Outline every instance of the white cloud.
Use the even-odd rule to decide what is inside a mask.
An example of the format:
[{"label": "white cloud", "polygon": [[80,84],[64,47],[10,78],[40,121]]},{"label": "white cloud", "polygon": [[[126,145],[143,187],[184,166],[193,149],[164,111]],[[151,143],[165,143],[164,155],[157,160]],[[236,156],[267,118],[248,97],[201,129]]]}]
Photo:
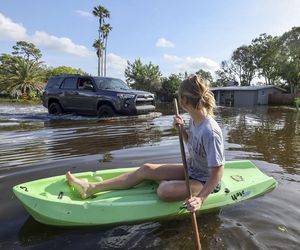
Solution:
[{"label": "white cloud", "polygon": [[159,38],[156,43],[156,46],[159,47],[175,47],[175,45],[170,41],[164,38]]},{"label": "white cloud", "polygon": [[109,53],[107,56],[107,75],[110,76],[120,78],[124,80],[125,76],[124,75],[125,69],[127,65],[127,59],[121,57],[113,53]]},{"label": "white cloud", "polygon": [[178,56],[165,54],[163,56],[164,61],[165,60],[175,62],[181,61],[184,59],[179,57]]},{"label": "white cloud", "polygon": [[15,23],[10,19],[7,17],[5,17],[1,12],[0,15],[0,40],[20,40],[25,39],[27,38],[26,29],[27,28],[24,28],[22,24],[16,23]]},{"label": "white cloud", "polygon": [[211,72],[214,76],[214,72],[219,69],[219,63],[216,62],[211,59],[203,57],[193,57],[187,56],[189,57],[179,57],[174,55],[170,55],[164,54],[163,59],[172,63],[174,63],[173,67],[176,72],[179,73],[188,72],[186,73],[192,74],[199,70],[200,69]]},{"label": "white cloud", "polygon": [[50,35],[45,32],[38,31],[34,33],[34,34],[31,38],[31,40],[35,45],[43,47],[49,49],[57,51],[65,52],[66,53],[84,57],[87,56],[93,56],[94,52],[90,51],[84,46],[80,45],[76,45],[72,40],[66,37],[58,37],[51,35]]},{"label": "white cloud", "polygon": [[94,52],[89,50],[84,46],[75,44],[70,38],[64,37],[58,37],[54,36],[42,31],[37,31],[32,35],[27,34],[26,28],[24,28],[22,24],[15,23],[10,19],[6,17],[0,12],[0,40],[17,41],[22,40],[26,40],[33,43],[37,46],[66,53],[84,57],[89,56],[94,56]]},{"label": "white cloud", "polygon": [[83,17],[90,17],[88,18],[93,17],[92,13],[80,10],[76,10],[76,13]]}]

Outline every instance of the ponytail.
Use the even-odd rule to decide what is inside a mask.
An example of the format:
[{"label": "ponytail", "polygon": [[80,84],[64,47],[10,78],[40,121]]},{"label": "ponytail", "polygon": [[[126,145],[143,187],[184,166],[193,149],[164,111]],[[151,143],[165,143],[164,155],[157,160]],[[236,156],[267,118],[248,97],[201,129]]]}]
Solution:
[{"label": "ponytail", "polygon": [[179,88],[179,98],[186,97],[187,101],[187,103],[191,105],[196,109],[206,108],[207,112],[212,116],[214,115],[215,104],[215,100],[213,94],[209,89],[209,81],[195,75],[188,78],[182,82]]}]

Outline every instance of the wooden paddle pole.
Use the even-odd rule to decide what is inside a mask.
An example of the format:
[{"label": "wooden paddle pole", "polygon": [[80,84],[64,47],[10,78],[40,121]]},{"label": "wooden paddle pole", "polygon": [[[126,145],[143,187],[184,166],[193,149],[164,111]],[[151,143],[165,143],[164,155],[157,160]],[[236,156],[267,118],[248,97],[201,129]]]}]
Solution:
[{"label": "wooden paddle pole", "polygon": [[[192,196],[192,194],[189,181],[188,169],[187,165],[185,152],[183,140],[183,126],[179,125],[177,125],[179,132],[180,149],[181,149],[182,162],[184,167],[185,177],[186,186],[188,193],[188,197],[191,198]],[[195,212],[191,212],[192,226],[193,227],[194,241],[195,249],[197,250],[201,250],[201,246],[197,223],[196,214]],[[174,103],[176,114],[176,116],[179,115],[178,106],[176,98],[174,98]]]}]

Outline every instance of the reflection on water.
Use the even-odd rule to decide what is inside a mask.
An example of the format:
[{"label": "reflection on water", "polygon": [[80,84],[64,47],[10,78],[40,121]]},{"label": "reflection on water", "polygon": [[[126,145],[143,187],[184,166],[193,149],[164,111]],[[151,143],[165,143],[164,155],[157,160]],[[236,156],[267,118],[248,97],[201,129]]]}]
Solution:
[{"label": "reflection on water", "polygon": [[[85,249],[93,241],[93,249],[142,249],[146,248],[151,249],[193,249],[193,243],[189,219],[184,219],[172,221],[151,222],[129,225],[122,225],[111,227],[89,227],[81,228],[77,227],[69,228],[63,228],[53,227],[41,224],[30,217],[22,226],[18,233],[18,240],[22,247],[37,246],[42,244],[45,249],[52,248],[53,244],[59,247],[63,245],[65,249],[72,249],[76,244],[76,249]],[[217,231],[221,224],[221,220],[214,214],[202,215],[200,233],[202,241],[202,245],[204,249],[221,249],[225,246]],[[86,239],[83,242],[82,238]]]},{"label": "reflection on water", "polygon": [[169,129],[162,131],[155,124],[157,115],[135,117],[130,119],[120,118],[100,120],[97,119],[76,121],[48,121],[43,123],[33,124],[26,124],[22,123],[12,126],[4,126],[0,127],[1,134],[0,151],[0,164],[2,168],[28,164],[43,161],[48,161],[103,153],[118,149],[123,149],[129,147],[137,147],[147,144],[153,144],[159,141],[162,136],[166,136],[171,133],[170,124],[168,124]]},{"label": "reflection on water", "polygon": [[[0,126],[0,164],[2,168],[28,164],[36,162],[57,160],[83,156],[107,153],[113,150],[159,144],[162,141],[167,140],[176,135],[176,131],[172,127],[172,115],[150,116],[116,119],[100,120],[88,117],[80,117],[81,120],[58,120],[57,117],[53,120],[42,122],[20,122],[16,123],[6,122],[0,122],[5,125]],[[259,107],[254,110],[226,108],[218,108],[216,120],[222,125],[223,131],[227,138],[228,151],[234,151],[234,155],[240,152],[244,158],[263,160],[280,164],[288,171],[292,172],[299,170],[300,148],[300,130],[299,113],[287,109],[283,111],[276,108]],[[183,117],[188,120],[187,116]]]},{"label": "reflection on water", "polygon": [[[109,168],[137,166],[147,162],[179,162],[181,159],[177,133],[172,127],[173,115],[172,105],[160,107],[159,112],[149,116],[127,117],[100,120],[94,117],[84,117],[72,115],[60,116],[50,116],[42,106],[29,106],[0,105],[0,249],[14,249],[31,248],[46,249],[50,248],[69,249],[193,249],[190,219],[171,221],[150,222],[140,224],[85,228],[60,228],[43,225],[33,220],[16,200],[10,189],[16,184],[39,178],[64,174],[69,168],[76,172]],[[263,171],[277,179],[279,186],[273,192],[261,197],[241,203],[236,206],[225,208],[216,213],[199,216],[199,223],[203,249],[298,249],[300,232],[299,218],[300,164],[300,115],[292,110],[268,107],[257,107],[253,109],[217,107],[216,118],[224,134],[226,160],[250,159]],[[184,118],[187,122],[189,117],[184,113]]]},{"label": "reflection on water", "polygon": [[291,173],[299,173],[300,167],[300,120],[299,111],[298,113],[288,109],[283,111],[277,108],[259,107],[252,111],[231,110],[229,115],[227,109],[220,109],[220,115],[222,118],[220,121],[223,127],[226,127],[228,131],[227,136],[228,143],[233,143],[240,146],[237,148],[230,148],[229,150],[252,152],[259,155],[256,159],[278,164]]}]

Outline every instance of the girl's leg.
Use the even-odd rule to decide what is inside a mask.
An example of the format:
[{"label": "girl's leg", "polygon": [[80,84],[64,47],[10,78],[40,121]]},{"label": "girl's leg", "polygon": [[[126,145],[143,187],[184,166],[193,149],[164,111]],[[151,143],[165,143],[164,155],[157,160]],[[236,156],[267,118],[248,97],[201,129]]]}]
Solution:
[{"label": "girl's leg", "polygon": [[184,180],[184,170],[182,164],[151,164],[147,163],[136,170],[110,179],[99,182],[91,183],[83,181],[77,178],[69,172],[66,175],[68,181],[70,185],[74,187],[80,194],[83,199],[87,198],[96,193],[103,191],[121,189],[127,189],[136,185],[140,183],[145,180],[153,180],[157,181],[168,180]]},{"label": "girl's leg", "polygon": [[[172,180],[168,181],[162,181],[159,186],[157,190],[157,193],[160,198],[165,201],[177,201],[184,200],[188,197],[188,193],[185,180]],[[190,185],[191,189],[192,195],[195,196],[200,193],[201,189],[202,190],[203,186],[200,181],[194,180],[189,180]]]}]

